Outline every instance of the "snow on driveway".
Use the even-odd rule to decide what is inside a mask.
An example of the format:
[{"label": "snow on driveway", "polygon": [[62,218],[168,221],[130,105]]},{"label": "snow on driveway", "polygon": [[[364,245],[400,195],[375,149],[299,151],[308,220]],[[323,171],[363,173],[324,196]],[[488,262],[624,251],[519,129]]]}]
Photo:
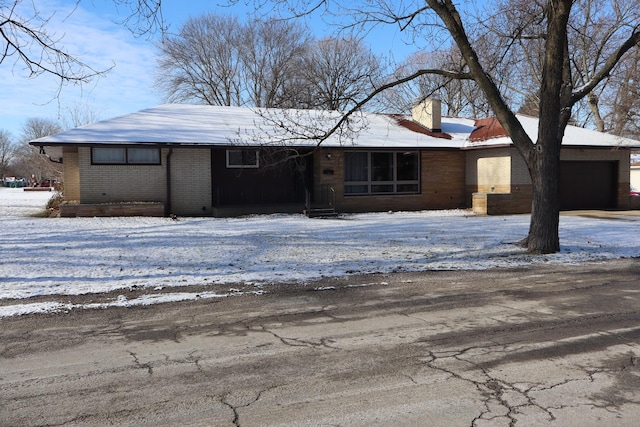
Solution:
[{"label": "snow on driveway", "polygon": [[[265,284],[303,282],[346,274],[453,269],[483,269],[495,267],[510,267],[535,263],[575,263],[615,258],[640,256],[640,217],[628,216],[620,219],[595,219],[562,215],[560,225],[562,252],[553,255],[533,256],[511,243],[526,236],[530,217],[526,215],[479,217],[466,210],[379,213],[344,215],[334,219],[310,219],[302,215],[265,215],[236,218],[180,218],[179,222],[166,218],[126,217],[100,218],[43,218],[30,216],[42,211],[52,192],[26,192],[21,189],[0,188],[0,300],[12,299],[0,306],[0,317],[34,312],[51,311],[73,308],[58,302],[60,296],[98,293],[135,288],[167,288],[192,285],[229,284],[230,290],[226,294],[198,293],[197,298],[234,295],[233,284],[254,284],[257,292],[261,292]],[[180,291],[148,296],[132,301],[123,296],[109,304],[121,306],[190,299],[197,295]],[[51,302],[30,303],[26,298],[50,295]]]}]

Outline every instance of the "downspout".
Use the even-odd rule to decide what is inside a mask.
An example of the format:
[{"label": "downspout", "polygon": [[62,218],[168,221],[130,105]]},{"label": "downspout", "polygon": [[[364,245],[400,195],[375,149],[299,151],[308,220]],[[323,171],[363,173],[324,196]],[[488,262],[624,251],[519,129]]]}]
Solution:
[{"label": "downspout", "polygon": [[171,157],[173,152],[173,148],[169,146],[169,150],[166,159],[166,199],[165,210],[165,216],[169,216],[172,212],[171,191]]}]

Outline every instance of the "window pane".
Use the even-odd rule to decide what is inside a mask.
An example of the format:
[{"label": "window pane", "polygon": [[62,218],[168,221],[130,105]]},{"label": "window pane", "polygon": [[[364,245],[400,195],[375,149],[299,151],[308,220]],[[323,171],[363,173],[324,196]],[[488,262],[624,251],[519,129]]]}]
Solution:
[{"label": "window pane", "polygon": [[416,194],[420,192],[419,178],[420,174],[420,153],[415,151],[407,152],[349,152],[344,154],[345,161],[344,174],[344,195],[371,194]]},{"label": "window pane", "polygon": [[345,194],[366,194],[369,192],[368,189],[368,185],[364,184],[366,185],[345,185]]},{"label": "window pane", "polygon": [[258,150],[227,150],[227,167],[245,167],[258,168]]},{"label": "window pane", "polygon": [[128,163],[135,164],[160,164],[160,150],[155,148],[128,148]]},{"label": "window pane", "polygon": [[257,159],[258,159],[256,150],[243,150],[241,151],[242,155],[242,165],[247,166],[257,166]]},{"label": "window pane", "polygon": [[404,153],[397,153],[397,181],[413,181],[418,180],[418,160],[419,158],[417,153],[413,152],[408,152]]},{"label": "window pane", "polygon": [[371,153],[372,177],[372,181],[393,181],[393,153]]},{"label": "window pane", "polygon": [[126,152],[125,148],[116,148],[110,147],[108,148],[92,148],[92,159],[93,163],[100,164],[126,164]]},{"label": "window pane", "polygon": [[345,178],[345,182],[362,181],[368,181],[368,153],[364,152],[345,152]]},{"label": "window pane", "polygon": [[227,152],[228,164],[230,166],[241,166],[242,164],[242,152],[239,150],[228,150]]},{"label": "window pane", "polygon": [[390,193],[394,192],[394,188],[393,184],[387,184],[383,185],[372,185],[371,188],[372,193]]}]

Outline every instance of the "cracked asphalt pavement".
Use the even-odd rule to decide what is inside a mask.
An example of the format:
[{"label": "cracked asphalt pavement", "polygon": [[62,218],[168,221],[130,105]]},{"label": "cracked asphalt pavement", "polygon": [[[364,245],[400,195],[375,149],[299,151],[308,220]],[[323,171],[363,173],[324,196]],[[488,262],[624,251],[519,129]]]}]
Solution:
[{"label": "cracked asphalt pavement", "polygon": [[270,285],[264,294],[132,308],[116,308],[0,319],[0,426],[378,426],[637,426],[640,419],[640,265],[636,258],[598,263],[566,266],[550,265],[480,271],[450,271],[342,277],[304,285]]}]

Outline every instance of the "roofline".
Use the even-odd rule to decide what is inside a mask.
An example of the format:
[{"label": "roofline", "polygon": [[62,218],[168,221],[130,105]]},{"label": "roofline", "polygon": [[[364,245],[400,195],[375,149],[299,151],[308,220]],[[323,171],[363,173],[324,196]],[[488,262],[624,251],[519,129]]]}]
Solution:
[{"label": "roofline", "polygon": [[51,142],[42,142],[32,141],[28,143],[33,146],[44,147],[87,147],[91,148],[112,147],[133,147],[141,145],[163,148],[176,147],[201,148],[205,149],[209,148],[280,148],[313,149],[350,150],[378,150],[383,151],[387,150],[391,151],[404,150],[459,150],[464,147],[442,146],[418,146],[414,145],[398,146],[379,146],[359,145],[355,146],[351,145],[342,145],[338,146],[328,145],[281,145],[251,144],[235,144],[231,143],[225,144],[184,143],[168,142],[161,143],[153,142],[103,142],[97,143]]},{"label": "roofline", "polygon": [[498,144],[492,144],[468,145],[461,148],[461,150],[467,151],[485,149],[509,148],[511,147],[515,148],[515,146],[511,143],[502,143]]},{"label": "roofline", "polygon": [[[640,145],[581,145],[570,145],[562,144],[560,149],[570,149],[574,148],[579,149],[606,149],[608,150],[625,149],[631,150],[640,148]],[[461,148],[464,150],[472,150],[492,148],[500,148],[511,147],[516,148],[513,143],[501,143],[499,144],[491,144],[469,145]]]},{"label": "roofline", "polygon": [[[484,144],[472,144],[459,147],[435,146],[418,146],[412,145],[392,147],[370,146],[364,145],[352,146],[340,145],[342,146],[321,145],[318,147],[314,145],[284,145],[244,144],[215,144],[193,143],[165,142],[160,143],[156,142],[101,142],[97,143],[51,142],[37,142],[37,140],[29,142],[30,145],[40,147],[87,147],[91,148],[110,147],[132,147],[142,145],[162,148],[177,147],[200,148],[206,149],[209,148],[240,147],[253,148],[283,148],[312,149],[316,148],[333,149],[340,149],[345,150],[350,149],[359,150],[363,149],[390,150],[406,149],[423,150],[461,150],[466,151],[487,149],[510,148],[515,148],[514,143]],[[560,149],[605,149],[609,150],[624,149],[631,150],[636,149],[640,149],[640,145],[606,145],[602,146],[594,145],[566,145],[562,144]]]},{"label": "roofline", "polygon": [[139,141],[135,142],[113,142],[109,141],[99,142],[88,142],[84,143],[68,142],[38,142],[38,140],[29,141],[29,145],[36,146],[63,146],[86,147],[114,146],[130,146],[142,144],[146,145],[157,146],[169,146],[184,145],[186,144],[179,143],[165,142],[161,143],[155,142],[143,142]]}]

